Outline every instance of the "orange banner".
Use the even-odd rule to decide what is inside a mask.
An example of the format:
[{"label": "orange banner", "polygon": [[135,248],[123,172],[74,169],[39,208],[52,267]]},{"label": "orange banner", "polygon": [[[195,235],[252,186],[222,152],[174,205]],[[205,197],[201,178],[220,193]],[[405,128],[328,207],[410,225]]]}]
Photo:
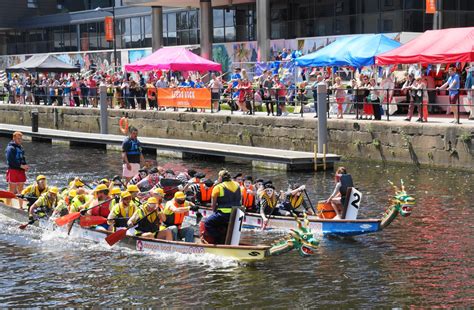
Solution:
[{"label": "orange banner", "polygon": [[162,88],[158,88],[158,105],[161,107],[167,107],[190,108],[196,108],[211,109],[211,94],[210,89],[202,88]]},{"label": "orange banner", "polygon": [[426,0],[426,14],[432,14],[436,13],[436,1],[438,0]]},{"label": "orange banner", "polygon": [[114,39],[113,19],[111,16],[107,16],[106,18],[105,16],[105,37],[106,41],[113,41]]}]

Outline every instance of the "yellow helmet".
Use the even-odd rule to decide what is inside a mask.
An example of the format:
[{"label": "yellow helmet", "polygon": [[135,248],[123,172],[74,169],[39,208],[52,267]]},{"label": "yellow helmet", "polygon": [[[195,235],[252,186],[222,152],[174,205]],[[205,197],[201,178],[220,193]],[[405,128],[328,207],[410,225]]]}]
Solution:
[{"label": "yellow helmet", "polygon": [[46,180],[46,177],[43,175],[39,175],[36,177],[36,181],[39,181],[43,179]]},{"label": "yellow helmet", "polygon": [[121,194],[121,189],[117,187],[114,187],[110,192],[111,195],[116,195]]},{"label": "yellow helmet", "polygon": [[110,181],[106,178],[104,178],[100,180],[99,183],[104,184],[105,183],[109,183]]},{"label": "yellow helmet", "polygon": [[129,197],[131,197],[131,195],[129,191],[125,191],[121,193],[121,198],[123,199]]},{"label": "yellow helmet", "polygon": [[133,185],[128,185],[127,187],[127,191],[132,192],[138,192],[140,191],[137,185],[135,185],[131,184]]},{"label": "yellow helmet", "polygon": [[153,191],[153,193],[158,195],[162,197],[164,197],[165,194],[163,189],[161,188],[155,188]]},{"label": "yellow helmet", "polygon": [[179,191],[175,193],[174,196],[175,199],[185,199],[186,197],[187,196],[183,193],[185,192]]},{"label": "yellow helmet", "polygon": [[155,197],[151,197],[147,199],[147,203],[150,204],[157,204],[158,202],[156,198]]},{"label": "yellow helmet", "polygon": [[77,196],[77,191],[75,190],[70,190],[68,194],[68,196],[73,198]]},{"label": "yellow helmet", "polygon": [[104,184],[101,184],[97,186],[94,190],[94,192],[104,191],[108,191],[108,187]]},{"label": "yellow helmet", "polygon": [[75,186],[78,187],[83,187],[84,185],[84,183],[82,181],[78,180],[77,179],[74,183]]},{"label": "yellow helmet", "polygon": [[49,193],[58,194],[58,188],[55,186],[51,187],[50,187],[48,191]]}]

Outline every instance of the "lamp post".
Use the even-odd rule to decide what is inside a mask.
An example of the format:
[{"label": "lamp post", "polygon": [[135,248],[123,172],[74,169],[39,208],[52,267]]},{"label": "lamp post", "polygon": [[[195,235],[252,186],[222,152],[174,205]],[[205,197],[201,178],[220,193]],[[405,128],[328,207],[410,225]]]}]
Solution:
[{"label": "lamp post", "polygon": [[112,13],[112,20],[113,44],[113,48],[114,72],[116,72],[117,64],[117,57],[116,38],[116,25],[115,6],[115,1],[113,1],[113,3],[112,10],[108,10],[98,7],[94,10],[98,11],[102,11],[105,12]]}]

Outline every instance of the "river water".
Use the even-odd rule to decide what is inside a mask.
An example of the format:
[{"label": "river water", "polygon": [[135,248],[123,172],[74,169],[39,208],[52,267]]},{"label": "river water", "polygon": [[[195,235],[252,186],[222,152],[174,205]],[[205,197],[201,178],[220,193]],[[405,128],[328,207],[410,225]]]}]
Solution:
[{"label": "river water", "polygon": [[[360,218],[379,217],[386,207],[393,191],[387,180],[399,181],[403,177],[409,193],[416,197],[418,203],[410,217],[398,219],[383,232],[347,239],[323,239],[315,255],[309,258],[302,258],[295,252],[254,264],[239,264],[233,261],[211,257],[202,258],[180,254],[172,255],[147,255],[55,235],[33,227],[20,232],[17,222],[0,215],[0,307],[48,307],[135,306],[198,307],[206,308],[223,307],[287,308],[291,307],[358,308],[424,306],[465,306],[474,304],[474,230],[473,219],[474,175],[465,172],[414,168],[410,166],[392,165],[386,166],[376,163],[344,162],[363,195]],[[87,180],[120,174],[120,153],[88,148],[75,148],[39,143],[25,142],[27,158],[31,166],[30,179],[39,173],[47,175],[50,184],[64,185],[77,174]],[[273,180],[276,187],[286,189],[288,182],[305,184],[313,202],[330,195],[333,185],[332,172],[308,173],[290,173],[251,169],[251,164],[225,164],[229,170]],[[223,163],[169,160],[162,159],[159,163],[178,170],[188,166],[203,171],[214,177]],[[268,243],[282,235],[245,230],[244,238],[255,243]],[[0,188],[6,188],[4,163],[1,167]],[[0,145],[3,151],[8,140],[0,137]]]}]

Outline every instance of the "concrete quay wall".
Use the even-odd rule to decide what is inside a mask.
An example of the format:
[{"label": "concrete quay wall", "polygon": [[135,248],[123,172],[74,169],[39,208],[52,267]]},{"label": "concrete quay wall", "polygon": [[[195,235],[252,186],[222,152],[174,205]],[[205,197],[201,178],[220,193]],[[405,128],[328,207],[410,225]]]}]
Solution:
[{"label": "concrete quay wall", "polygon": [[[380,122],[345,120],[328,120],[329,138],[328,151],[348,158],[365,159],[388,162],[397,162],[428,166],[469,170],[474,171],[474,126],[445,124],[407,123],[398,121]],[[280,118],[239,115],[199,113],[109,110],[108,131],[112,134],[119,134],[119,119],[127,113],[129,117],[129,123],[139,129],[141,136],[205,141],[312,152],[317,141],[317,122],[312,118],[302,118],[298,117]],[[0,105],[0,123],[31,126],[31,109],[39,110],[39,127],[84,132],[100,132],[99,109],[80,108],[32,106]]]}]

